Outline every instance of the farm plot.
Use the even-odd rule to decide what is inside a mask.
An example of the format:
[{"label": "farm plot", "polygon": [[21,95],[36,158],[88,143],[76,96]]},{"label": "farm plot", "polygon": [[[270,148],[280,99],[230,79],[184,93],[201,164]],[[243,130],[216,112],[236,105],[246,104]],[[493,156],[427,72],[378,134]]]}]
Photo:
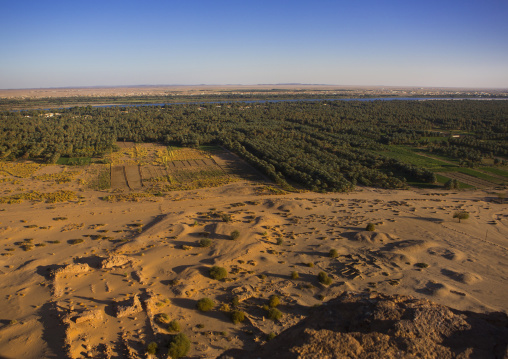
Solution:
[{"label": "farm plot", "polygon": [[114,189],[118,189],[127,190],[129,189],[125,173],[125,167],[123,166],[112,166],[111,169],[111,188]]},{"label": "farm plot", "polygon": [[225,171],[240,177],[246,179],[254,181],[263,181],[267,179],[263,175],[250,165],[240,158],[235,154],[225,150],[223,151],[217,151],[212,154],[212,159],[219,167]]},{"label": "farm plot", "polygon": [[455,179],[459,181],[467,184],[474,187],[479,188],[489,188],[497,186],[494,183],[478,178],[459,172],[444,172],[442,173],[438,173],[438,174],[446,177],[451,179]]},{"label": "farm plot", "polygon": [[124,166],[125,174],[125,175],[127,182],[128,187],[132,190],[138,191],[142,188],[142,184],[140,167],[136,165],[126,165],[128,166]]},{"label": "farm plot", "polygon": [[205,149],[184,148],[154,144],[136,144],[128,142],[117,142],[121,150],[112,156],[111,181],[112,189],[128,190],[135,191],[146,190],[152,192],[163,192],[175,190],[184,190],[224,185],[242,178],[252,180],[263,180],[262,176],[253,168],[235,155],[223,149],[214,147],[214,151],[210,152]]}]

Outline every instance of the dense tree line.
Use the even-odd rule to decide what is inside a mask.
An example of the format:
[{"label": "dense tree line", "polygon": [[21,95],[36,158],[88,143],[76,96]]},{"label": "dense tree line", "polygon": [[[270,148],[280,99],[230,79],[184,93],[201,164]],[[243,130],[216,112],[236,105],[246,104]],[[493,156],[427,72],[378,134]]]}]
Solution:
[{"label": "dense tree line", "polygon": [[[194,147],[204,144],[219,144],[237,153],[281,184],[298,183],[313,190],[342,191],[350,189],[357,184],[389,188],[404,188],[408,179],[431,183],[436,180],[433,172],[383,156],[382,151],[387,145],[400,144],[427,146],[430,150],[476,162],[483,157],[508,155],[508,101],[376,101],[372,102],[346,101],[204,104],[127,107],[77,107],[49,111],[35,110],[0,113],[0,157],[11,160],[22,158],[53,162],[60,156],[85,157],[100,156],[115,149],[115,141],[156,142]],[[460,138],[450,137],[451,131],[464,133]],[[443,137],[440,141],[428,142],[427,137]]]}]

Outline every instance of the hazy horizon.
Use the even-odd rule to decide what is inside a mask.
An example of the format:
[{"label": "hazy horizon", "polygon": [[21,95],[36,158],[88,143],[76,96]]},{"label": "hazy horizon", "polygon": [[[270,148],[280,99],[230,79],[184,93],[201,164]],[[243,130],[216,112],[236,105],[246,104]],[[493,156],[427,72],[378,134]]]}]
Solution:
[{"label": "hazy horizon", "polygon": [[508,3],[502,0],[429,2],[417,3],[398,1],[379,2],[303,1],[219,1],[214,3],[203,1],[107,1],[67,2],[58,0],[50,2],[22,1],[1,4],[2,21],[0,25],[2,52],[0,59],[0,89],[66,88],[75,87],[196,86],[244,85],[301,83],[336,86],[485,88],[495,89],[508,87],[508,48],[506,44]]}]

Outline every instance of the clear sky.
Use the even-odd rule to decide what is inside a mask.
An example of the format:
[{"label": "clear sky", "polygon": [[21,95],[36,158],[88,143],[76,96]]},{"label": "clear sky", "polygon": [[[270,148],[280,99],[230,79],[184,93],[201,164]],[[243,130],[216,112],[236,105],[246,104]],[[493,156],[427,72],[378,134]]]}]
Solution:
[{"label": "clear sky", "polygon": [[302,83],[348,85],[438,86],[466,87],[508,87],[508,0],[402,0],[337,0],[333,1],[323,0],[165,0],[86,0],[0,0],[0,88],[18,88],[176,84],[249,84]]}]

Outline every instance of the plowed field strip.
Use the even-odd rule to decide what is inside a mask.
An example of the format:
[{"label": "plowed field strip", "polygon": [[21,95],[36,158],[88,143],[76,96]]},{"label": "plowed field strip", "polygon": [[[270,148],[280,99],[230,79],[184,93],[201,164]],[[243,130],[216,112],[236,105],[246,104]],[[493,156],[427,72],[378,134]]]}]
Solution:
[{"label": "plowed field strip", "polygon": [[114,189],[128,189],[128,185],[127,184],[124,170],[124,166],[112,166],[111,171],[111,187]]},{"label": "plowed field strip", "polygon": [[125,166],[125,170],[127,182],[128,185],[131,190],[140,190],[142,187],[139,169],[137,165],[128,165],[130,166]]},{"label": "plowed field strip", "polygon": [[446,177],[453,179],[455,179],[459,181],[478,188],[487,188],[496,186],[496,184],[488,181],[471,176],[458,172],[445,172],[441,173],[437,173],[439,174]]}]

